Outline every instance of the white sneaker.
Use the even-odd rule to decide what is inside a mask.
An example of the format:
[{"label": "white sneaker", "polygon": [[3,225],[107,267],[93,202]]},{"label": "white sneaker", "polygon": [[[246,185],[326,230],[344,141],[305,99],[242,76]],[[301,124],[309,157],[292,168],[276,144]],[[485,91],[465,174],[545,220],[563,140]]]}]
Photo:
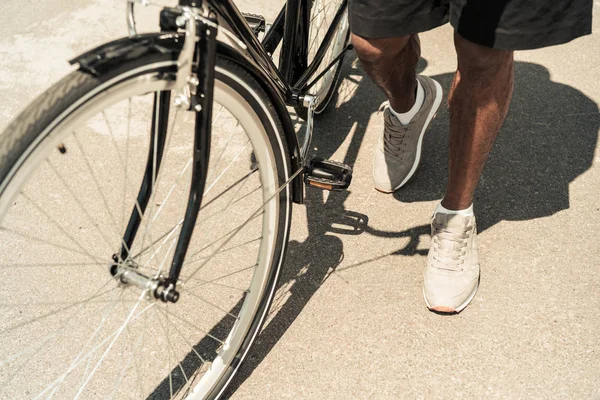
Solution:
[{"label": "white sneaker", "polygon": [[480,272],[480,268],[478,256],[476,221],[474,216],[464,216],[453,214],[435,213],[432,218],[432,241],[428,256],[427,266],[424,273],[424,284],[423,291],[426,304],[430,310],[445,313],[457,313],[463,310],[473,298],[478,288]]}]

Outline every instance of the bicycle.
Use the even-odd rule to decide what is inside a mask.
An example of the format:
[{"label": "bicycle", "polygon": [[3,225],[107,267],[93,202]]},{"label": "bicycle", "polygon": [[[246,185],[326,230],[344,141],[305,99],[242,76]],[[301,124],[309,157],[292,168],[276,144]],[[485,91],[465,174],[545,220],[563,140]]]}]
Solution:
[{"label": "bicycle", "polygon": [[[346,1],[288,0],[271,26],[259,15],[241,14],[230,0],[180,0],[178,7],[160,7],[160,33],[137,34],[134,4],[150,5],[149,0],[129,0],[127,7],[128,37],[102,45],[70,61],[77,68],[36,100],[11,123],[0,139],[0,263],[5,284],[0,300],[4,316],[0,326],[2,398],[125,398],[130,397],[210,399],[221,396],[243,361],[262,326],[274,294],[289,235],[292,204],[303,202],[304,185],[329,190],[343,190],[350,184],[352,172],[347,165],[320,159],[307,160],[315,115],[324,110],[336,91],[344,52],[350,50]],[[306,121],[306,135],[300,146],[287,107],[294,107]],[[271,56],[283,41],[278,67]]]}]

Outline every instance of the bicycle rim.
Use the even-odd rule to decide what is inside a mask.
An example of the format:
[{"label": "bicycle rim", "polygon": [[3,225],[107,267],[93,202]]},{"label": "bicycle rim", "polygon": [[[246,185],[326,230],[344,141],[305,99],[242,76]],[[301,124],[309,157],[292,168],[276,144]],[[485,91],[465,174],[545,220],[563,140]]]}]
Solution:
[{"label": "bicycle rim", "polygon": [[[133,208],[147,157],[154,94],[170,90],[172,83],[153,71],[121,82],[105,82],[69,110],[31,144],[0,189],[0,268],[11,289],[0,293],[0,306],[5,317],[0,324],[0,375],[4,383],[0,398],[205,398],[226,376],[256,317],[273,277],[280,220],[284,206],[274,194],[279,186],[276,158],[261,120],[240,94],[221,80],[216,80],[211,157],[203,205],[181,276],[181,298],[175,305],[154,300],[147,289],[121,285],[109,272],[111,255],[119,252],[124,226]],[[167,273],[188,198],[194,114],[172,107],[163,163],[154,180],[155,189],[130,254],[137,270],[152,278]],[[217,68],[218,77],[236,79],[228,70]]]}]

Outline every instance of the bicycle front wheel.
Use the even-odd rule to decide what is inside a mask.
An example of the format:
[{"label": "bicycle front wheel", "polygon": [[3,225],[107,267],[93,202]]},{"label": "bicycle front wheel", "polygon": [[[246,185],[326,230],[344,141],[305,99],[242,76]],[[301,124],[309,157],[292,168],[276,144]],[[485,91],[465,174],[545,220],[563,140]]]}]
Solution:
[{"label": "bicycle front wheel", "polygon": [[[261,86],[239,65],[219,59],[216,69],[211,154],[203,203],[180,278],[180,301],[166,304],[154,298],[148,289],[125,283],[110,273],[113,255],[120,252],[127,223],[133,211],[142,211],[137,197],[149,157],[152,152],[152,194],[124,266],[152,279],[167,275],[188,199],[195,114],[171,106],[172,77],[177,65],[171,56],[156,54],[115,67],[98,78],[77,70],[40,97],[10,125],[0,138],[0,265],[5,289],[0,292],[0,354],[1,398],[23,399],[28,398],[215,398],[224,390],[256,337],[273,296],[291,222],[291,197],[289,187],[277,192],[292,173],[280,121]],[[159,123],[165,130],[164,152],[158,167],[155,128]]]}]

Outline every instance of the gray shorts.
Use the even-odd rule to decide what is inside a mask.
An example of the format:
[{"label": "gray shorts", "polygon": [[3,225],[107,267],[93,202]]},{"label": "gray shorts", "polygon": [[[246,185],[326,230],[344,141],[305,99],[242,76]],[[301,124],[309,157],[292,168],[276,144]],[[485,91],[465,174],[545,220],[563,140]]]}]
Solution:
[{"label": "gray shorts", "polygon": [[468,40],[489,47],[508,50],[531,49],[560,44],[591,33],[593,0],[349,0],[349,11],[350,27],[353,33],[366,38],[379,38],[403,36],[423,32],[444,24],[450,22],[458,34]]}]

